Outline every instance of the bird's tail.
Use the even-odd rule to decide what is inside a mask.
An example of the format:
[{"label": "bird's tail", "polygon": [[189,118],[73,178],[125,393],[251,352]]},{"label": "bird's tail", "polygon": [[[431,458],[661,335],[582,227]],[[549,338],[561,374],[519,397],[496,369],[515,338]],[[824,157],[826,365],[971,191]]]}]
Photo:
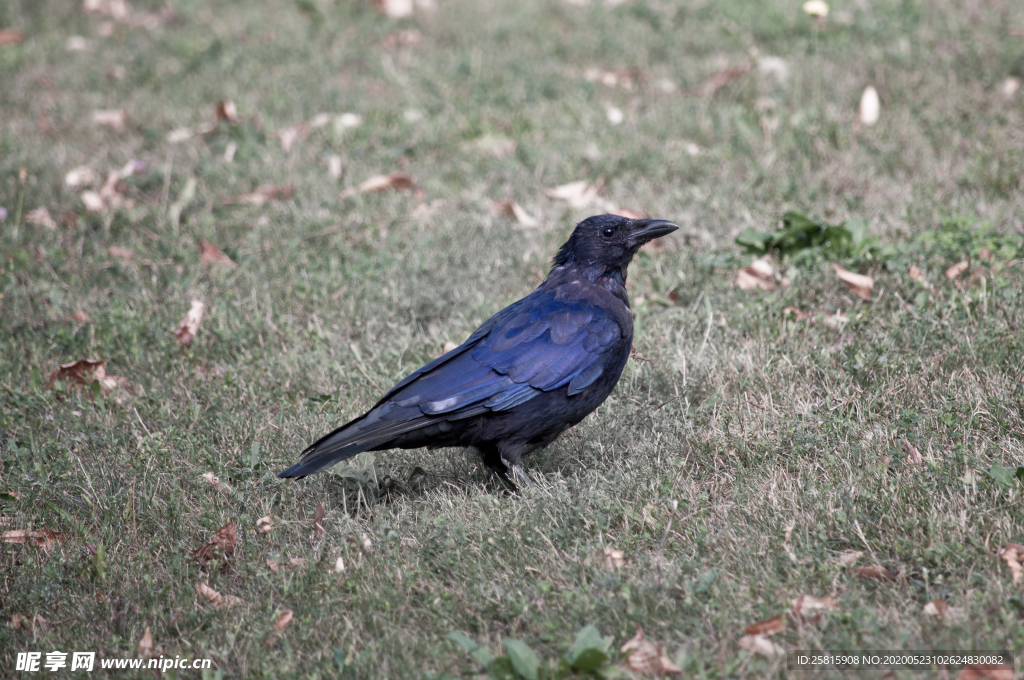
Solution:
[{"label": "bird's tail", "polygon": [[301,478],[322,470],[365,451],[378,448],[390,448],[386,445],[400,435],[410,432],[426,425],[430,419],[420,413],[417,408],[416,416],[392,419],[385,416],[382,420],[381,409],[377,408],[357,419],[343,425],[315,442],[306,449],[298,462],[278,474],[278,478]]}]

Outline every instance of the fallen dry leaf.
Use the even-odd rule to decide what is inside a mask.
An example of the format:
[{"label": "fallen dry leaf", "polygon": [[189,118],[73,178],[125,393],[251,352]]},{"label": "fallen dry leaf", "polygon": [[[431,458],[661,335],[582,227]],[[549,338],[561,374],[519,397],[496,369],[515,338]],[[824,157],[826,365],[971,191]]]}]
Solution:
[{"label": "fallen dry leaf", "polygon": [[280,569],[280,565],[278,561],[269,559],[266,559],[266,565],[274,572],[279,574]]},{"label": "fallen dry leaf", "polygon": [[310,131],[309,126],[304,123],[296,126],[281,128],[275,131],[274,134],[278,139],[283,151],[286,153],[290,152],[295,143],[301,141],[307,137]]},{"label": "fallen dry leaf", "polygon": [[[222,569],[226,571],[229,567],[228,560],[234,555],[234,551],[237,540],[237,529],[234,523],[228,523],[220,528],[212,539],[202,546],[192,551],[192,556],[198,559],[204,564],[214,559],[223,560]],[[213,473],[205,473],[214,477]],[[214,483],[219,485],[219,480]]]},{"label": "fallen dry leaf", "polygon": [[345,571],[345,566],[344,559],[340,556],[335,560],[334,571],[337,573],[341,573]]},{"label": "fallen dry leaf", "polygon": [[294,557],[289,559],[289,565],[299,568],[305,568],[307,565],[307,560],[304,558],[300,558]]},{"label": "fallen dry leaf", "polygon": [[25,222],[45,227],[50,230],[57,230],[57,225],[53,218],[45,207],[39,207],[25,214]]},{"label": "fallen dry leaf", "polygon": [[78,323],[84,324],[92,321],[90,317],[84,312],[79,309],[65,320],[72,320]]},{"label": "fallen dry leaf", "polygon": [[751,70],[752,64],[748,61],[738,66],[721,69],[700,85],[692,89],[691,92],[700,96],[707,97],[713,97],[716,92],[731,81],[744,75]]},{"label": "fallen dry leaf", "polygon": [[820,612],[840,609],[834,597],[829,596],[822,598],[818,598],[808,595],[801,595],[791,601],[792,611],[795,616],[806,619],[817,617]]},{"label": "fallen dry leaf", "polygon": [[969,261],[962,261],[948,268],[945,272],[945,276],[952,281],[956,279],[969,267]]},{"label": "fallen dry leaf", "polygon": [[326,514],[326,509],[324,503],[320,502],[316,507],[314,521],[314,528],[318,537],[322,537],[324,535],[325,531],[322,524]]},{"label": "fallen dry leaf", "polygon": [[23,529],[6,531],[2,536],[3,543],[26,544],[31,544],[43,548],[47,553],[58,543],[62,542],[67,538],[67,533],[47,529],[37,530],[26,530]]},{"label": "fallen dry leaf", "polygon": [[872,126],[878,122],[880,115],[880,102],[877,90],[873,86],[869,85],[864,89],[859,103],[858,112],[858,119],[861,124],[868,126]]},{"label": "fallen dry leaf", "polygon": [[205,304],[197,300],[193,300],[189,311],[179,324],[175,332],[175,335],[180,346],[186,348],[190,346],[197,333],[203,317],[205,309]]},{"label": "fallen dry leaf", "polygon": [[936,619],[942,621],[947,621],[954,622],[966,620],[966,613],[962,608],[950,607],[942,598],[937,598],[924,605],[922,609],[923,613]]},{"label": "fallen dry leaf", "polygon": [[992,261],[994,258],[994,256],[990,249],[986,247],[982,247],[979,251],[978,258],[983,261],[988,262]]},{"label": "fallen dry leaf", "polygon": [[783,615],[778,615],[769,619],[748,625],[744,630],[745,635],[769,635],[782,631],[787,627]]},{"label": "fallen dry leaf", "polygon": [[240,120],[237,113],[237,109],[234,103],[229,100],[222,100],[216,105],[215,114],[218,119],[226,121],[233,124],[238,124]]},{"label": "fallen dry leaf", "polygon": [[834,269],[838,278],[853,292],[865,301],[871,301],[872,293],[874,286],[874,279],[871,277],[854,273],[847,270],[835,263],[831,263]]},{"label": "fallen dry leaf", "polygon": [[10,625],[13,629],[17,630],[22,627],[27,625],[27,621],[26,617],[19,613],[14,613],[11,619]]},{"label": "fallen dry leaf", "polygon": [[200,478],[221,492],[230,494],[231,490],[228,486],[222,483],[217,475],[211,471],[200,474]]},{"label": "fallen dry leaf", "polygon": [[504,200],[494,203],[494,212],[516,220],[521,226],[529,228],[535,227],[539,224],[538,220],[525,211],[520,205],[511,200]]},{"label": "fallen dry leaf", "polygon": [[109,391],[126,382],[124,378],[105,375],[105,361],[81,359],[67,364],[59,365],[58,369],[50,374],[47,385],[47,389],[52,389],[56,381],[60,380],[70,386],[91,386],[94,381],[98,381],[102,389]]},{"label": "fallen dry leaf", "polygon": [[551,189],[546,192],[549,197],[559,200],[566,201],[573,209],[582,209],[596,202],[600,192],[600,188],[585,181],[574,181]]},{"label": "fallen dry leaf", "polygon": [[662,676],[670,674],[679,674],[683,671],[664,654],[663,650],[646,638],[641,627],[637,625],[637,631],[634,637],[621,646],[620,652],[628,655],[626,661],[627,666],[631,671],[644,675]]},{"label": "fallen dry leaf", "polygon": [[293,620],[293,610],[285,610],[276,620],[274,626],[276,631],[279,632],[283,631]]},{"label": "fallen dry leaf", "polygon": [[216,609],[224,609],[234,607],[245,603],[241,599],[235,596],[222,594],[205,583],[200,582],[197,586],[197,593]]},{"label": "fallen dry leaf", "polygon": [[908,440],[901,440],[900,445],[901,450],[907,455],[907,462],[913,465],[918,465],[924,463],[924,460],[917,448],[912,445]]},{"label": "fallen dry leaf", "polygon": [[1012,580],[1014,584],[1024,581],[1024,565],[1021,564],[1021,560],[1024,559],[1024,545],[1010,543],[999,551],[998,555],[1006,564],[1010,570],[1012,575]]},{"label": "fallen dry leaf", "polygon": [[274,186],[265,185],[258,187],[250,192],[230,196],[222,201],[223,204],[244,204],[260,206],[274,200],[286,200],[294,195],[294,185]]},{"label": "fallen dry leaf", "polygon": [[142,637],[139,642],[137,648],[137,656],[141,658],[148,658],[151,656],[153,648],[153,640],[151,628],[147,626]]},{"label": "fallen dry leaf", "polygon": [[403,172],[396,172],[388,175],[380,175],[372,176],[355,187],[348,188],[340,193],[339,199],[343,200],[358,194],[378,192],[389,190],[416,190],[416,185],[411,176]]},{"label": "fallen dry leaf", "polygon": [[775,290],[775,280],[776,272],[770,263],[763,259],[756,259],[748,267],[738,270],[734,285],[742,290],[750,291],[759,289],[767,291]]},{"label": "fallen dry leaf", "polygon": [[771,657],[784,654],[785,650],[779,645],[770,640],[766,635],[744,635],[738,641],[738,646],[742,649],[751,653],[766,657]]},{"label": "fallen dry leaf", "polygon": [[211,266],[218,265],[223,265],[234,268],[237,264],[233,261],[214,244],[202,238],[199,240],[199,246],[201,253],[200,259],[202,264]]},{"label": "fallen dry leaf", "polygon": [[98,125],[110,127],[116,130],[123,130],[127,121],[127,114],[122,108],[115,110],[97,110],[93,112],[93,122]]},{"label": "fallen dry leaf", "polygon": [[256,525],[259,532],[264,534],[268,533],[273,530],[274,526],[272,520],[272,518],[268,515],[258,519]]},{"label": "fallen dry leaf", "polygon": [[589,68],[584,71],[583,75],[584,79],[590,82],[596,82],[607,87],[621,87],[627,90],[632,90],[634,86],[635,82],[638,78],[638,74],[636,70],[627,68],[610,70],[599,68]]},{"label": "fallen dry leaf", "polygon": [[1012,98],[1021,87],[1021,79],[1014,76],[1008,76],[1003,82],[1000,89],[1003,96],[1008,99]]},{"label": "fallen dry leaf", "polygon": [[80,166],[73,169],[66,174],[64,179],[65,185],[71,188],[77,188],[83,186],[88,186],[94,184],[98,179],[94,170],[88,166]]},{"label": "fallen dry leaf", "polygon": [[133,255],[132,251],[126,248],[118,246],[109,246],[107,249],[108,254],[112,257],[123,260],[129,260],[133,259]]},{"label": "fallen dry leaf", "polygon": [[957,680],[1013,680],[1014,676],[1013,668],[1009,666],[991,665],[968,665],[963,668],[957,678]]},{"label": "fallen dry leaf", "polygon": [[605,547],[603,551],[604,565],[609,568],[622,568],[625,564],[624,555],[623,551],[609,547]]},{"label": "fallen dry leaf", "polygon": [[24,41],[24,33],[18,29],[10,28],[0,29],[0,48],[7,47],[19,44]]},{"label": "fallen dry leaf", "polygon": [[838,556],[835,561],[841,566],[848,566],[853,564],[861,558],[865,551],[850,550],[852,551],[845,551]]},{"label": "fallen dry leaf", "polygon": [[106,210],[106,206],[103,200],[97,192],[88,189],[87,191],[83,192],[80,197],[84,206],[88,212],[102,212]]},{"label": "fallen dry leaf", "polygon": [[891,582],[897,582],[898,578],[883,566],[876,565],[857,567],[856,570],[860,578]]}]

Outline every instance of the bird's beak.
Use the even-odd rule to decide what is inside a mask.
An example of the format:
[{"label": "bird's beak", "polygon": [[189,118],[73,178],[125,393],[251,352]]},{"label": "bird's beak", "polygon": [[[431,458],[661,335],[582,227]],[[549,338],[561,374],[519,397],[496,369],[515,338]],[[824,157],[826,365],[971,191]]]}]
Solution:
[{"label": "bird's beak", "polygon": [[633,228],[630,237],[633,247],[639,247],[652,240],[666,235],[679,229],[678,225],[670,221],[659,219],[645,219],[633,221]]}]

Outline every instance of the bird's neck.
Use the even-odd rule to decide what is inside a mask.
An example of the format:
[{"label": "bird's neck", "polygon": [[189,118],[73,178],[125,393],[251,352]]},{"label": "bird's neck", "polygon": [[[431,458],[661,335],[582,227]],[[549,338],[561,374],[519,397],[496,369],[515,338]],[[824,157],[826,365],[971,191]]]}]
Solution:
[{"label": "bird's neck", "polygon": [[628,307],[629,303],[625,287],[627,276],[626,267],[612,267],[600,264],[592,265],[573,263],[554,268],[542,287],[557,286],[570,281],[584,279],[595,285],[601,286],[606,289],[614,296],[619,299]]}]

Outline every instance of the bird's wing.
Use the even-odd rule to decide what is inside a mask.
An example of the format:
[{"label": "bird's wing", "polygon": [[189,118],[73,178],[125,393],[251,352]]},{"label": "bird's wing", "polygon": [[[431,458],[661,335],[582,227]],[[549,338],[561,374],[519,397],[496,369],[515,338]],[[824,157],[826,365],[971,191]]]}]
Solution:
[{"label": "bird's wing", "polygon": [[419,371],[394,389],[385,400],[399,407],[418,406],[421,413],[428,415],[451,414],[457,416],[465,409],[482,406],[491,411],[508,410],[544,392],[567,386],[570,395],[580,392],[601,376],[604,366],[599,357],[622,340],[622,329],[602,308],[583,301],[558,300],[552,293],[535,293],[509,308],[478,331],[462,346]]}]

